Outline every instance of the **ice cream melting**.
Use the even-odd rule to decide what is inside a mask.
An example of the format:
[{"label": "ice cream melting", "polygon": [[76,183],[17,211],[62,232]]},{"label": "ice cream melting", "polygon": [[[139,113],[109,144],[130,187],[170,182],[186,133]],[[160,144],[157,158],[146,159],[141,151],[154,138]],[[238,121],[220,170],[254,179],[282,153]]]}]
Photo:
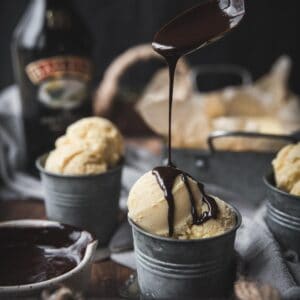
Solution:
[{"label": "ice cream melting", "polygon": [[174,19],[162,28],[155,36],[152,45],[155,51],[164,57],[169,67],[169,119],[168,123],[169,127],[168,134],[168,162],[167,166],[154,168],[152,172],[161,188],[168,203],[168,214],[169,236],[173,236],[174,230],[174,221],[175,207],[172,189],[177,176],[181,176],[189,195],[191,206],[191,212],[194,225],[199,225],[207,221],[212,218],[217,218],[218,214],[218,207],[214,198],[210,197],[205,193],[203,184],[197,181],[197,184],[203,200],[208,206],[208,211],[203,213],[199,217],[196,207],[196,201],[189,185],[188,177],[192,178],[187,173],[176,168],[172,162],[171,149],[172,127],[171,128],[174,76],[177,62],[179,58],[222,37],[227,32],[238,24],[244,14],[234,15],[227,14],[230,7],[230,2],[226,1],[208,0],[208,1],[185,12]]}]

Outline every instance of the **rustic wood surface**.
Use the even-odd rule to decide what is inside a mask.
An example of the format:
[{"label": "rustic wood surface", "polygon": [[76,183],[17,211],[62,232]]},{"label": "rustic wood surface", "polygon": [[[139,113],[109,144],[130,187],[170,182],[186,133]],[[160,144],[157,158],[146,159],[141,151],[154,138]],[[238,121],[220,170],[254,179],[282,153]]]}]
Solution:
[{"label": "rustic wood surface", "polygon": [[[118,291],[133,271],[130,269],[117,264],[110,260],[93,263],[91,282],[87,295],[89,299],[118,299]],[[14,220],[19,219],[46,219],[44,204],[41,200],[18,200],[0,201],[0,221]]]}]

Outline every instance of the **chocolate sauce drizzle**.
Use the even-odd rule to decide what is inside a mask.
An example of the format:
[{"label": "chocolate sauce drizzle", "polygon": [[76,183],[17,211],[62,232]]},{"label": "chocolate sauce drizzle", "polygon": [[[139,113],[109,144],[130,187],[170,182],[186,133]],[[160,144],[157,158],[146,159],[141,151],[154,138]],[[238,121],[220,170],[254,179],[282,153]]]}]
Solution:
[{"label": "chocolate sauce drizzle", "polygon": [[[156,167],[152,171],[168,203],[168,214],[169,236],[173,236],[174,232],[174,217],[175,209],[174,197],[172,193],[172,189],[177,176],[181,176],[189,195],[191,206],[191,211],[193,223],[198,225],[203,223],[212,218],[216,218],[218,214],[218,207],[214,199],[206,194],[204,189],[204,185],[193,178],[187,173],[176,168],[172,161],[172,145],[171,141],[172,137],[172,112],[173,96],[174,76],[177,62],[179,58],[187,54],[220,38],[233,27],[236,26],[242,17],[242,15],[238,15],[231,17],[225,13],[224,9],[229,7],[221,7],[222,2],[217,0],[209,0],[200,5],[188,10],[171,21],[163,27],[155,36],[152,45],[155,51],[164,57],[169,69],[169,102],[168,125],[168,161],[167,166]],[[197,201],[192,192],[188,178],[191,178],[196,181],[203,200],[208,206],[208,210],[199,216],[197,210]]]},{"label": "chocolate sauce drizzle", "polygon": [[[218,214],[218,206],[213,198],[206,194],[203,184],[197,181],[191,176],[184,171],[180,170],[173,166],[160,166],[153,169],[152,172],[156,179],[160,187],[164,193],[165,198],[168,203],[168,214],[169,236],[173,236],[174,232],[174,228],[175,204],[174,197],[172,191],[174,183],[177,177],[181,175],[181,178],[184,183],[189,195],[189,199],[191,204],[191,212],[193,224],[199,225],[205,222],[211,218],[217,218]],[[202,200],[206,203],[208,207],[208,211],[203,212],[201,215],[198,215],[197,206],[197,200],[194,195],[190,186],[189,178],[197,182],[198,187],[200,192],[202,196]]]},{"label": "chocolate sauce drizzle", "polygon": [[171,144],[172,138],[172,116],[173,96],[174,80],[176,65],[179,58],[179,57],[173,56],[165,57],[165,58],[169,67],[169,98],[168,117],[168,160],[167,164],[172,167],[172,149]]},{"label": "chocolate sauce drizzle", "polygon": [[174,183],[174,182],[178,175],[182,174],[182,171],[174,167],[170,166],[164,167],[165,166],[161,166],[153,169],[152,172],[156,178],[157,181],[160,187],[164,193],[165,199],[167,200],[168,204],[168,218],[169,232],[169,236],[173,236],[174,230],[174,223],[175,207],[175,203],[173,195],[172,190]]}]

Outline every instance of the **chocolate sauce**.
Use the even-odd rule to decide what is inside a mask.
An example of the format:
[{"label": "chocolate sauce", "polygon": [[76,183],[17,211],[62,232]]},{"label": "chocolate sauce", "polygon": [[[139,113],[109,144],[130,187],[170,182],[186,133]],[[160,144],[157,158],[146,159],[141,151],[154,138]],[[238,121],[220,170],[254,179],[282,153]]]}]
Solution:
[{"label": "chocolate sauce", "polygon": [[160,167],[154,168],[152,172],[155,176],[160,187],[163,191],[169,207],[168,214],[169,236],[172,236],[174,232],[174,221],[175,205],[172,190],[175,179],[180,175],[188,191],[191,204],[191,212],[193,219],[193,224],[201,224],[212,218],[216,218],[218,214],[218,207],[214,199],[206,194],[202,183],[197,182],[203,201],[208,205],[208,211],[199,216],[197,210],[197,202],[191,190],[188,179],[190,175],[176,168],[172,161],[171,151],[172,141],[172,114],[173,94],[174,76],[177,62],[181,57],[198,49],[220,38],[232,28],[236,26],[243,17],[244,12],[240,13],[230,7],[230,1],[208,0],[200,5],[186,11],[172,20],[161,29],[155,36],[152,45],[155,51],[164,57],[169,67],[169,102],[168,125],[168,162],[166,167]]},{"label": "chocolate sauce", "polygon": [[167,200],[168,204],[168,218],[169,232],[169,236],[173,236],[174,230],[174,226],[175,204],[173,195],[172,190],[174,183],[174,182],[178,175],[182,174],[182,171],[176,168],[171,166],[166,166],[168,167],[160,166],[162,167],[157,167],[152,170],[152,172],[155,176],[160,187],[164,193],[165,199]]},{"label": "chocolate sauce", "polygon": [[[198,182],[192,177],[184,171],[180,170],[173,166],[161,166],[153,169],[152,172],[154,176],[155,176],[160,187],[164,193],[165,198],[168,203],[168,214],[169,236],[173,236],[174,232],[174,228],[175,204],[174,197],[172,192],[173,186],[177,176],[181,176],[181,178],[184,183],[189,195],[189,199],[191,204],[191,212],[193,224],[199,225],[205,222],[211,218],[216,218],[218,215],[218,206],[213,198],[206,194],[203,183]],[[194,195],[190,186],[189,178],[197,182],[198,188],[201,193],[203,202],[207,204],[209,210],[204,212],[200,215],[198,215],[197,206],[197,200]]]},{"label": "chocolate sauce", "polygon": [[49,226],[45,227],[0,227],[0,286],[7,286],[28,284],[40,282],[59,276],[69,271],[78,265],[83,257],[87,246],[93,239],[91,235],[87,232],[78,230],[70,226]]},{"label": "chocolate sauce", "polygon": [[165,57],[169,67],[169,99],[168,118],[168,160],[167,164],[172,167],[172,155],[171,157],[172,151],[172,147],[171,149],[172,143],[171,144],[172,138],[172,125],[171,127],[172,121],[172,112],[173,98],[174,78],[176,66],[178,59],[179,58],[171,56],[169,57]]}]

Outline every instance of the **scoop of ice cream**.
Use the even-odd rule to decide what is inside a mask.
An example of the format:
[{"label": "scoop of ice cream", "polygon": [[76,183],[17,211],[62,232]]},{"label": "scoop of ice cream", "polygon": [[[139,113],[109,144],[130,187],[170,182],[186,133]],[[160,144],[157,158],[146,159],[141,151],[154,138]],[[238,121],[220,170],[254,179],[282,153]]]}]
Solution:
[{"label": "scoop of ice cream", "polygon": [[[131,219],[142,228],[147,231],[159,235],[168,235],[169,230],[168,223],[168,204],[164,196],[164,194],[157,182],[156,178],[151,171],[143,175],[134,185],[130,191],[128,198],[128,214]],[[189,196],[184,184],[179,175],[175,180],[172,191],[175,206],[174,225],[174,233],[178,234],[186,229],[187,224],[192,222],[191,209],[191,205],[189,201]],[[191,179],[189,179],[190,184],[193,194],[200,199],[200,193],[197,186],[197,183]],[[199,202],[199,213],[200,211],[200,206],[201,202]]]},{"label": "scoop of ice cream", "polygon": [[300,143],[288,145],[281,149],[272,163],[273,165],[276,183],[277,187],[283,190],[292,194],[300,196]]},{"label": "scoop of ice cream", "polygon": [[118,163],[123,155],[123,139],[119,131],[113,123],[105,119],[97,117],[88,117],[80,120],[69,126],[66,131],[66,134],[58,139],[55,144],[56,148],[50,152],[45,165],[46,170],[51,172],[68,175],[92,174],[103,173]]},{"label": "scoop of ice cream", "polygon": [[[168,219],[168,204],[160,187],[151,171],[142,176],[134,185],[129,193],[128,202],[128,215],[135,223],[148,232],[163,236],[167,236],[169,232]],[[175,208],[174,223],[174,236],[183,239],[200,238],[219,235],[235,225],[235,218],[234,214],[224,202],[217,199],[217,204],[219,207],[219,214],[217,219],[212,219],[200,225],[192,225],[191,205],[188,191],[181,177],[178,175],[173,184],[172,192],[174,199]],[[188,177],[189,183],[194,197],[197,201],[197,208],[198,214],[208,210],[207,206],[202,200],[202,196],[200,192],[196,181]]]},{"label": "scoop of ice cream", "polygon": [[[186,231],[179,235],[179,239],[193,239],[206,238],[219,235],[224,233],[229,230],[234,226],[236,222],[234,213],[230,207],[223,201],[216,197],[214,197],[219,209],[219,213],[217,219],[210,219],[204,223],[197,225],[193,225],[186,230]],[[205,203],[202,206],[202,211],[207,211],[208,209]]]}]

